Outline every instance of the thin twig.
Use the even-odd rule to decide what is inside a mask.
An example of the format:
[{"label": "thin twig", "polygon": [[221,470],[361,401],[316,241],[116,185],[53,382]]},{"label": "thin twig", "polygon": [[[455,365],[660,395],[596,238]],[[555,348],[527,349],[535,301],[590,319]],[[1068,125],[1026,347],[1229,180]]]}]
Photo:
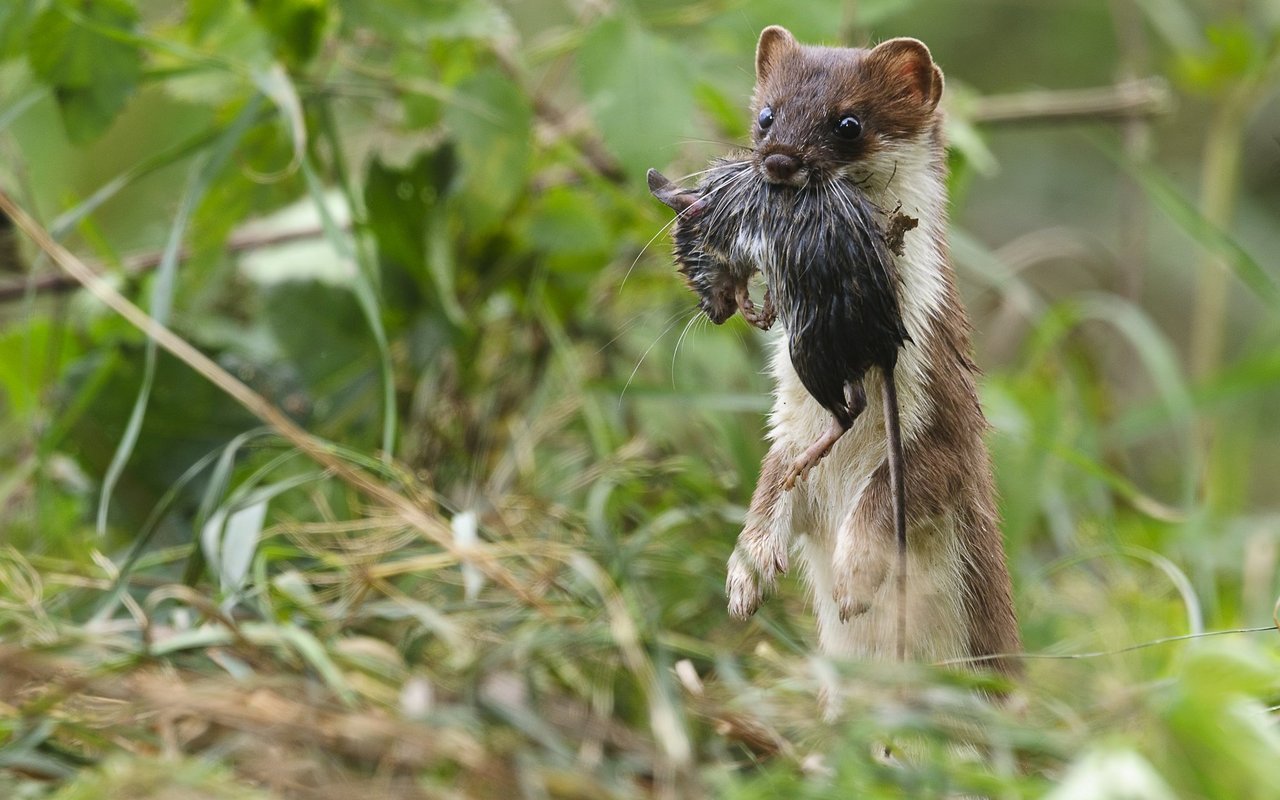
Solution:
[{"label": "thin twig", "polygon": [[1055,122],[1126,121],[1163,115],[1171,109],[1172,99],[1167,83],[1158,77],[1118,83],[1107,87],[1071,90],[1044,90],[986,96],[974,101],[970,115],[972,121],[983,124],[1021,124]]},{"label": "thin twig", "polygon": [[[575,145],[586,160],[600,176],[615,184],[625,183],[626,173],[599,139],[585,132],[573,131],[565,113],[537,92],[526,92],[531,97],[534,114],[553,130]],[[500,48],[495,48],[494,52],[502,69],[514,81],[521,85],[524,77],[519,67],[511,56]]]},{"label": "thin twig", "polygon": [[[1136,302],[1140,299],[1144,280],[1148,233],[1148,205],[1145,192],[1136,174],[1126,171],[1119,178],[1117,205],[1119,217],[1117,259],[1120,272],[1123,277],[1123,292],[1129,300]],[[1146,28],[1138,3],[1134,0],[1111,0],[1111,13],[1116,33],[1119,56],[1117,78],[1122,82],[1132,81],[1147,70],[1149,59]],[[1147,164],[1152,151],[1151,119],[1135,114],[1120,123],[1123,154],[1131,164]]]},{"label": "thin twig", "polygon": [[1165,644],[1223,635],[1267,632],[1280,630],[1276,624],[1266,626],[1210,631],[1166,637],[1110,650],[1063,654],[1045,653],[1005,653],[947,659],[935,662],[934,666],[973,665],[1003,659],[1042,660],[1082,660],[1122,654]]},{"label": "thin twig", "polygon": [[[61,273],[50,273],[0,285],[0,303],[17,300],[32,294],[61,294],[77,289],[83,284],[72,276]],[[280,244],[320,237],[324,232],[319,225],[272,233],[233,234],[224,247],[226,253],[245,252]],[[129,277],[135,277],[157,267],[162,257],[162,251],[156,250],[134,254],[123,258],[120,263]],[[179,255],[179,261],[191,258],[190,248],[184,248]]]},{"label": "thin twig", "polygon": [[58,243],[4,192],[0,190],[0,209],[57,264],[102,302],[154,340],[161,347],[199,373],[315,462],[356,490],[394,510],[404,523],[416,529],[458,560],[475,566],[496,582],[508,589],[525,604],[547,614],[550,610],[541,599],[533,595],[485,549],[476,547],[460,548],[453,541],[452,532],[443,521],[433,517],[407,498],[336,455],[328,444],[301,427],[279,409],[193,346],[123,296],[79,259]]}]

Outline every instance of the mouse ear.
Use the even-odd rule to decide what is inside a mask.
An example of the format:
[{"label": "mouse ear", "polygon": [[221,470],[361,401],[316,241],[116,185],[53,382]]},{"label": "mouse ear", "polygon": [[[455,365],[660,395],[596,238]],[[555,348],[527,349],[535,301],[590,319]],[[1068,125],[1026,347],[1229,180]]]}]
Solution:
[{"label": "mouse ear", "polygon": [[888,40],[875,47],[868,56],[867,65],[880,70],[897,86],[901,86],[904,93],[910,93],[931,110],[936,107],[942,95],[944,82],[942,72],[933,61],[929,49],[919,40],[904,37]]},{"label": "mouse ear", "polygon": [[765,28],[762,32],[759,39],[756,52],[756,73],[757,81],[763,81],[767,75],[776,65],[783,54],[787,51],[798,46],[796,39],[787,29],[776,25]]}]

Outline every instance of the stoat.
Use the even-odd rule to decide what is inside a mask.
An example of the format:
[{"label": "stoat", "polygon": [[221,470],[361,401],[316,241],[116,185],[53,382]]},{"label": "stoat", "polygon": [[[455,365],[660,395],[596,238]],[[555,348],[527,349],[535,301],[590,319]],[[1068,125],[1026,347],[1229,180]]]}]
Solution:
[{"label": "stoat", "polygon": [[[995,505],[992,474],[970,352],[969,322],[958,297],[946,242],[946,159],[939,103],[944,79],[925,45],[913,39],[893,39],[868,50],[800,45],[783,27],[765,28],[757,47],[752,150],[732,163],[732,190],[750,201],[733,200],[730,190],[682,193],[651,174],[650,189],[681,214],[675,229],[677,257],[710,316],[719,323],[739,309],[758,327],[767,327],[779,297],[781,324],[770,365],[777,385],[769,433],[772,443],[728,569],[729,610],[736,618],[750,617],[787,567],[794,540],[814,596],[820,644],[830,655],[892,659],[899,649],[898,599],[894,591],[895,538],[886,415],[860,413],[864,395],[881,396],[886,386],[877,369],[855,368],[850,379],[847,353],[868,354],[866,365],[885,363],[896,384],[905,466],[908,595],[906,656],[922,661],[1017,652],[1019,637]],[[847,227],[851,238],[862,235],[868,226],[848,226],[844,196],[879,209],[890,250],[893,313],[876,316],[875,303],[862,309],[863,325],[822,325],[786,306],[801,303],[821,310],[823,301],[854,307],[868,285],[838,258],[817,259],[836,277],[845,269],[851,283],[825,293],[822,279],[783,292],[786,276],[804,267],[790,253],[813,251],[800,240]],[[756,269],[771,283],[763,312],[750,305],[745,283]],[[819,370],[829,368],[841,396],[814,390],[815,358]],[[994,659],[989,666],[1012,673],[1012,660]],[[867,252],[864,243],[842,243],[854,254]]]}]

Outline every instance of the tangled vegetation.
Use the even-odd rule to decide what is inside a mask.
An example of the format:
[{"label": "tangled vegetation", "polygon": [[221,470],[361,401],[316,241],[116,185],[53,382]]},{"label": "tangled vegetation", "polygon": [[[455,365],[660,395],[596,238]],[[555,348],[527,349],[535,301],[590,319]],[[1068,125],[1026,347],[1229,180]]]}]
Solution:
[{"label": "tangled vegetation", "polygon": [[[1280,9],[1273,0],[1218,5],[1187,0],[1079,0],[1062,4],[697,0],[377,0],[8,0],[0,15],[0,664],[0,795],[15,798],[855,797],[1268,798],[1280,791],[1280,644],[1274,607],[1280,591],[1280,287],[1279,230]],[[745,138],[754,37],[768,23],[787,24],[802,40],[855,43],[908,34],[927,40],[948,75],[955,261],[975,322],[1006,540],[1028,656],[1016,702],[997,707],[980,699],[990,680],[950,665],[836,664],[818,657],[802,585],[790,579],[749,625],[730,621],[724,609],[723,574],[764,449],[765,337],[738,321],[709,327],[672,271],[661,208],[643,186],[646,167],[686,174]],[[874,755],[884,741],[904,742],[916,757],[888,765]]]}]

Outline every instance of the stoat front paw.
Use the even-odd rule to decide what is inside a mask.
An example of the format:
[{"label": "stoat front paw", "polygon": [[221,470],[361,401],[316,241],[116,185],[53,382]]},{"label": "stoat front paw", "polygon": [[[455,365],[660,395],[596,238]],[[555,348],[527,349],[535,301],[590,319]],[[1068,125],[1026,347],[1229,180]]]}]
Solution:
[{"label": "stoat front paw", "polygon": [[748,619],[757,611],[763,600],[763,594],[752,567],[747,564],[736,548],[728,563],[726,585],[726,593],[728,597],[728,611],[733,618],[744,621]]},{"label": "stoat front paw", "polygon": [[729,613],[736,618],[744,621],[756,612],[763,601],[764,594],[775,589],[778,576],[786,573],[790,565],[785,542],[779,537],[765,533],[752,535],[750,529],[741,534],[728,564],[726,584],[726,593],[729,599]]}]

